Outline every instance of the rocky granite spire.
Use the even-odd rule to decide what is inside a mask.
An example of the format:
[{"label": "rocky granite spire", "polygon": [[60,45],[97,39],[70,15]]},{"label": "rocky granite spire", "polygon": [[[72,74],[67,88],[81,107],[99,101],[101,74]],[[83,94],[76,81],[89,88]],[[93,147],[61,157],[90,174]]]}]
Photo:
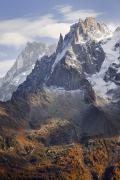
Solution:
[{"label": "rocky granite spire", "polygon": [[56,51],[57,53],[62,51],[63,45],[64,40],[62,34],[60,32],[60,35],[57,47]]},{"label": "rocky granite spire", "polygon": [[[111,33],[109,29],[105,24],[97,22],[95,19],[96,18],[91,17],[87,17],[84,21],[81,19],[79,19],[79,22],[71,26],[71,29],[70,34],[74,34],[74,39],[72,40],[76,43],[84,43],[90,40],[93,40],[97,42],[106,38],[107,38],[111,36]],[[73,38],[73,35],[72,36]]]},{"label": "rocky granite spire", "polygon": [[98,25],[95,19],[96,18],[91,17],[87,17],[84,22],[85,27],[87,28],[91,28],[94,27],[92,28],[97,29],[97,25]]}]

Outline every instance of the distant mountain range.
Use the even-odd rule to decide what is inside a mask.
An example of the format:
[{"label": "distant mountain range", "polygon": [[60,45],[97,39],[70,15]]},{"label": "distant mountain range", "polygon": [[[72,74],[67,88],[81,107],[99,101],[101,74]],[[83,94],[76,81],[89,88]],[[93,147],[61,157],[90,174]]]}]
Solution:
[{"label": "distant mountain range", "polygon": [[19,55],[16,60],[14,64],[11,68],[6,74],[5,77],[1,78],[0,81],[0,100],[2,101],[6,101],[11,99],[12,93],[16,90],[19,85],[19,84],[23,83],[26,79],[27,75],[29,75],[34,67],[37,60],[40,60],[42,56],[46,55],[50,55],[51,54],[55,51],[56,45],[54,44],[49,46],[43,43],[37,42],[28,42],[25,47]]}]

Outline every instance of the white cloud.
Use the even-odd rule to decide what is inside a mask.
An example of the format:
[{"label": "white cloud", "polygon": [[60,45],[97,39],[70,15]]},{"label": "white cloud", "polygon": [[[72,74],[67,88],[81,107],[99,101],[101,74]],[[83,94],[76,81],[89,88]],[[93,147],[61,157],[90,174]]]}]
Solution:
[{"label": "white cloud", "polygon": [[35,39],[37,37],[45,37],[54,38],[58,39],[60,33],[62,33],[64,35],[68,32],[70,24],[69,23],[65,23],[59,22],[50,14],[48,14],[48,15],[40,17],[34,18],[27,18],[25,19],[19,18],[11,20],[4,20],[0,21],[0,44],[3,45],[10,45],[18,47],[21,45],[25,44],[27,41],[31,41]]},{"label": "white cloud", "polygon": [[85,19],[87,17],[91,17],[89,16],[96,17],[104,13],[94,11],[94,10],[89,9],[79,10],[73,10],[72,6],[70,5],[58,5],[58,7],[57,5],[55,9],[59,12],[57,13],[61,14],[64,18],[64,20],[70,22],[74,22],[78,20],[80,18]]},{"label": "white cloud", "polygon": [[10,45],[14,45],[18,46],[22,44],[26,43],[27,39],[28,38],[23,35],[19,33],[15,32],[6,32],[2,34],[0,34],[0,44],[7,45],[5,44]]},{"label": "white cloud", "polygon": [[58,12],[65,15],[67,13],[73,12],[72,11],[72,6],[70,5],[57,5],[54,9],[58,10]]},{"label": "white cloud", "polygon": [[16,60],[11,59],[13,60],[8,60],[0,61],[0,78],[4,76],[9,69],[11,68],[15,61]]}]

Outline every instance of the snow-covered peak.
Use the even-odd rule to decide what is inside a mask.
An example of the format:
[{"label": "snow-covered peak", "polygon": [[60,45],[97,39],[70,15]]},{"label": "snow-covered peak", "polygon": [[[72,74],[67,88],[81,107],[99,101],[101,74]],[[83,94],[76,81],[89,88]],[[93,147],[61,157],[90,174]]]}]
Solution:
[{"label": "snow-covered peak", "polygon": [[[95,19],[96,18],[91,17],[87,17],[85,20],[79,19],[79,21],[71,26],[70,29],[70,31],[65,35],[65,39],[60,33],[60,37],[59,39],[57,48],[56,53],[57,53],[55,62],[54,63],[52,67],[52,69],[51,73],[53,72],[55,67],[61,59],[65,56],[67,51],[71,52],[69,51],[72,49],[78,48],[74,46],[79,45],[82,47],[84,47],[80,50],[81,52],[83,48],[84,49],[86,49],[84,53],[87,53],[89,54],[89,51],[87,52],[87,44],[92,44],[92,42],[94,42],[96,43],[106,39],[109,37],[111,37],[112,33],[111,32],[107,26],[108,25],[106,25],[102,23],[98,23]],[[76,58],[74,52],[74,58],[72,56],[71,61],[71,63],[69,60],[69,64],[73,64],[72,59],[77,59]],[[95,57],[92,58],[96,59]],[[98,49],[99,51],[99,48]]]},{"label": "snow-covered peak", "polygon": [[[104,77],[105,79],[105,75],[109,68],[112,64],[113,63],[119,64],[120,58],[120,28],[118,27],[115,32],[111,31],[106,24],[97,22],[94,18],[90,17],[89,17],[84,20],[80,19],[79,19],[78,23],[73,24],[70,28],[70,32],[63,38],[61,35],[60,37],[58,45],[58,49],[61,51],[57,51],[57,54],[56,59],[52,67],[52,74],[56,66],[61,60],[64,56],[65,60],[65,63],[69,66],[73,68],[74,68],[80,72],[82,72],[81,67],[87,67],[92,69],[91,72],[91,76],[87,71],[88,75],[88,79],[92,84],[96,94],[106,99],[106,98],[110,99],[111,98],[108,94],[108,91],[118,88],[114,82],[105,82]],[[99,72],[93,72],[93,66],[97,64],[101,68],[97,71]],[[98,44],[95,49],[92,43]],[[104,59],[101,63],[99,65],[100,59]],[[85,53],[89,57],[85,58]],[[96,54],[96,57],[91,55]],[[91,51],[87,50],[91,48]],[[104,58],[104,54],[105,56],[105,60]],[[93,53],[89,53],[92,52],[93,50]],[[85,60],[87,59],[88,61]]]}]

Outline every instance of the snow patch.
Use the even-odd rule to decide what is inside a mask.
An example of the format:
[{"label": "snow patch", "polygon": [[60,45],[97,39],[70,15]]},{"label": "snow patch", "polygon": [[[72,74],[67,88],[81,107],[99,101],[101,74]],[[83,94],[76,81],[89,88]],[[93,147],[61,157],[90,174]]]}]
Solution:
[{"label": "snow patch", "polygon": [[51,75],[53,72],[55,67],[59,62],[65,55],[66,51],[67,53],[68,47],[67,47],[65,48],[64,48],[62,52],[57,54],[57,56],[53,65],[52,66]]},{"label": "snow patch", "polygon": [[32,71],[35,65],[33,65],[26,71],[21,73],[14,77],[10,83],[10,85],[12,85],[17,86],[25,81],[27,77]]}]

